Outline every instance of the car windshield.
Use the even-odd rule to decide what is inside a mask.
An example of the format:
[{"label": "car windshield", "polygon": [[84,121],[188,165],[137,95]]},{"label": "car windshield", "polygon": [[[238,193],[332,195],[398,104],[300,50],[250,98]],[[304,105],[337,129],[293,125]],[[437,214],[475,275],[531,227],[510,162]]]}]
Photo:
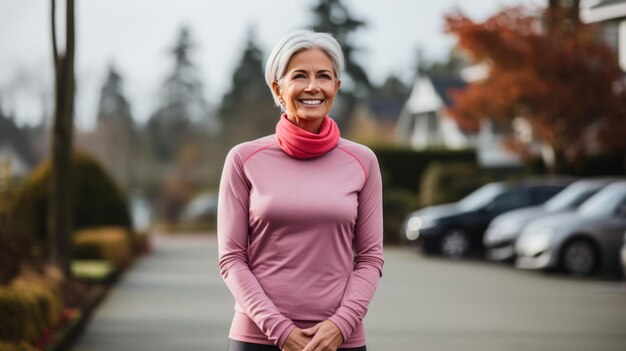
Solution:
[{"label": "car windshield", "polygon": [[613,215],[618,207],[622,204],[626,195],[626,187],[608,187],[599,192],[583,204],[580,208],[579,212],[584,215],[594,217],[608,217]]},{"label": "car windshield", "polygon": [[470,211],[479,209],[485,206],[493,200],[501,191],[501,186],[498,184],[488,184],[473,192],[464,198],[459,202],[459,205],[463,210]]},{"label": "car windshield", "polygon": [[546,202],[545,206],[548,211],[561,211],[577,207],[598,191],[599,187],[593,187],[573,184],[565,189]]}]

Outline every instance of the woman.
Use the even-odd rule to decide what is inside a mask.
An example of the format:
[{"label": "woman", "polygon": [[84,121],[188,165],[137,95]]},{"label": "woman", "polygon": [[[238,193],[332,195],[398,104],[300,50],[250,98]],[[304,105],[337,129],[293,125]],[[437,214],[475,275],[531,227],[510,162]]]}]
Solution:
[{"label": "woman", "polygon": [[381,179],[376,157],[368,148],[341,138],[337,124],[327,116],[341,83],[340,78],[344,64],[340,44],[329,34],[300,30],[288,35],[279,42],[268,59],[264,76],[276,103],[284,111],[276,128],[276,134],[238,145],[227,155],[220,185],[218,215],[219,266],[222,276],[235,299],[235,313],[229,336],[229,351],[283,350],[288,351],[347,350],[365,350],[365,339],[362,321],[382,273],[383,260],[382,243],[382,212]]}]

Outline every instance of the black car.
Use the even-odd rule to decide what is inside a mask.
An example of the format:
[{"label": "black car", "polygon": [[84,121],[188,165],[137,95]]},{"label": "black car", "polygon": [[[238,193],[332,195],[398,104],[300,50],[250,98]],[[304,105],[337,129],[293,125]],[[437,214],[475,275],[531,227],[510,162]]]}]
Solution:
[{"label": "black car", "polygon": [[542,204],[559,192],[572,182],[572,179],[551,178],[549,179],[538,179],[510,182],[498,182],[490,183],[478,189],[458,202],[450,204],[428,207],[412,213],[406,218],[403,228],[403,232],[409,242],[418,242],[425,253],[438,253],[451,258],[459,258],[465,256],[471,249],[483,249],[483,235],[490,222],[497,216],[505,212],[524,207]]}]

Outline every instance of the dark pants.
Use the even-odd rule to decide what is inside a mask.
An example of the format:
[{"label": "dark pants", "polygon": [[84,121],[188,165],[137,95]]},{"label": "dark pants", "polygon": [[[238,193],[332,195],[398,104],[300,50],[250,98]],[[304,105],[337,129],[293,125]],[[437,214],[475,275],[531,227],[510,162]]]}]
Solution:
[{"label": "dark pants", "polygon": [[[237,341],[235,340],[229,339],[228,351],[280,351],[280,348],[272,345],[266,345],[250,343]],[[353,348],[339,348],[338,351],[366,351],[366,345],[361,347]]]}]

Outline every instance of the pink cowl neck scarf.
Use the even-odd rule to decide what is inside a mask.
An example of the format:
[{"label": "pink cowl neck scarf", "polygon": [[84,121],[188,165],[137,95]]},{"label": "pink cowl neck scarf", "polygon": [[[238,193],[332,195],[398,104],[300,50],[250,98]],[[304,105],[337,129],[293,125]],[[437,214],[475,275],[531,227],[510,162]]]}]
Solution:
[{"label": "pink cowl neck scarf", "polygon": [[277,124],[276,129],[276,139],[278,144],[283,151],[292,157],[304,159],[319,157],[332,149],[337,145],[340,134],[337,124],[329,117],[325,116],[318,134],[309,132],[295,125],[289,121],[286,114],[282,114],[280,120]]}]

